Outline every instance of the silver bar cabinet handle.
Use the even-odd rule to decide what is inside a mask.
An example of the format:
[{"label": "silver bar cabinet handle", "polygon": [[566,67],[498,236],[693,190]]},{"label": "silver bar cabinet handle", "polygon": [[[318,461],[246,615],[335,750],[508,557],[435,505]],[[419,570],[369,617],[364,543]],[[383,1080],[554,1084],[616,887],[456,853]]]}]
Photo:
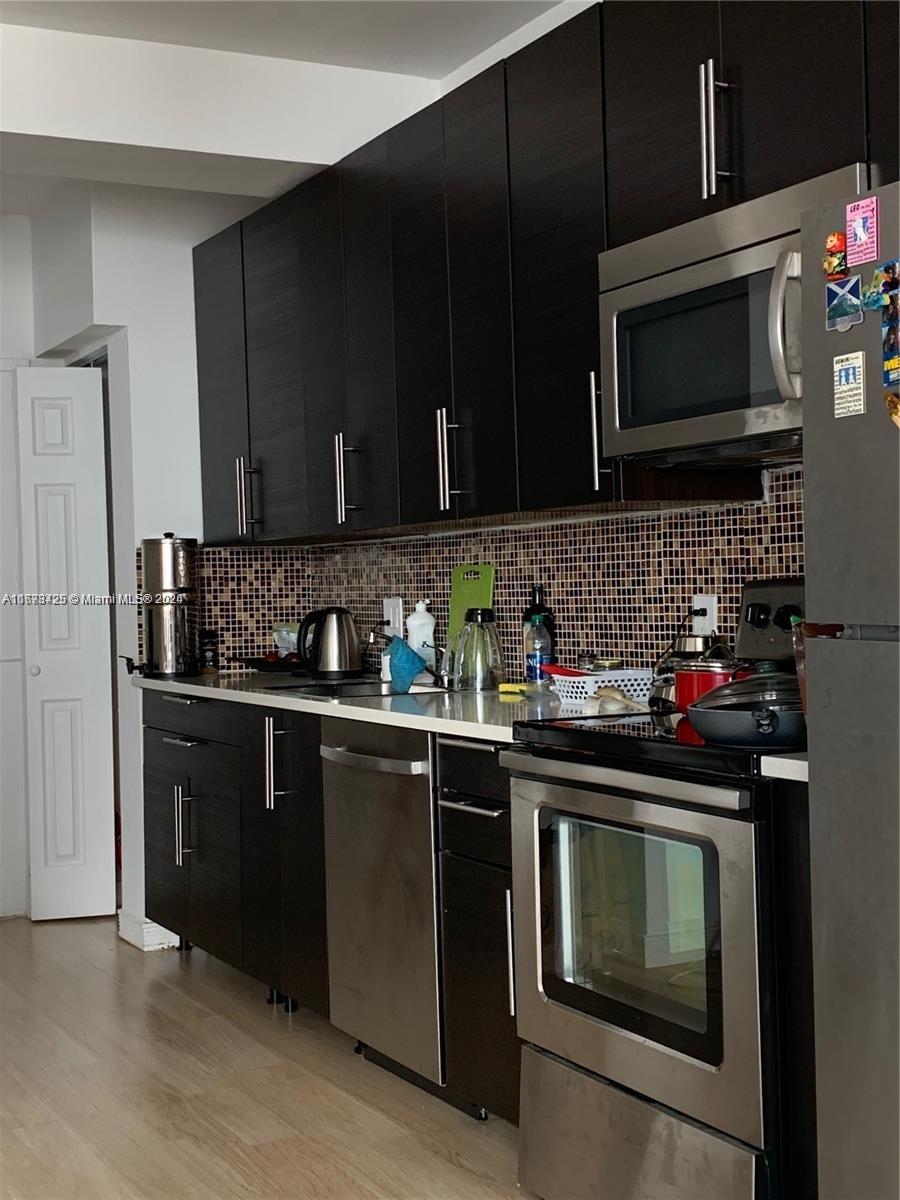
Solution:
[{"label": "silver bar cabinet handle", "polygon": [[784,326],[787,288],[789,280],[799,280],[801,276],[801,257],[798,251],[787,249],[779,253],[773,272],[768,303],[767,326],[769,348],[773,371],[780,396],[786,401],[799,398],[802,393],[802,377],[800,373],[791,371],[787,359]]},{"label": "silver bar cabinet handle", "polygon": [[445,500],[443,434],[442,415],[442,410],[438,407],[435,411],[438,470],[438,505],[439,511],[444,511],[446,506]]},{"label": "silver bar cabinet handle", "polygon": [[245,482],[243,459],[236,456],[235,461],[236,485],[236,493],[238,536],[246,535]]},{"label": "silver bar cabinet handle", "polygon": [[340,526],[347,520],[344,506],[343,483],[343,433],[337,433],[334,438],[334,456],[336,499],[336,510],[337,522]]},{"label": "silver bar cabinet handle", "polygon": [[714,60],[710,57],[706,64],[707,127],[708,145],[708,155],[709,195],[714,197],[717,193],[718,175],[717,165],[716,126],[716,116],[715,95],[716,91],[715,68]]},{"label": "silver bar cabinet handle", "polygon": [[453,801],[441,798],[438,803],[440,808],[458,811],[469,815],[496,819],[502,816],[509,809],[499,808],[486,808],[473,804]]},{"label": "silver bar cabinet handle", "polygon": [[267,716],[264,720],[264,805],[265,809],[270,811],[274,809],[274,718]]},{"label": "silver bar cabinet handle", "polygon": [[592,474],[593,490],[598,492],[600,487],[599,446],[599,438],[596,395],[596,382],[595,371],[590,371],[589,376],[589,392],[592,450]]},{"label": "silver bar cabinet handle", "polygon": [[430,770],[429,760],[401,760],[363,754],[340,747],[320,745],[320,754],[321,758],[337,765],[380,773],[402,775],[428,775]]},{"label": "silver bar cabinet handle", "polygon": [[506,889],[505,897],[507,955],[509,1007],[509,1015],[515,1018],[516,1012],[513,946],[512,909],[512,895],[510,889]]},{"label": "silver bar cabinet handle", "polygon": [[183,866],[182,821],[182,786],[175,783],[174,788],[175,820],[175,864],[179,867]]},{"label": "silver bar cabinet handle", "polygon": [[199,740],[191,740],[174,736],[163,736],[161,740],[167,744],[183,748],[192,748],[205,743]]},{"label": "silver bar cabinet handle", "polygon": [[708,101],[706,76],[707,64],[700,62],[699,67],[699,92],[700,126],[701,168],[701,197],[705,200],[709,198],[709,186],[710,182],[707,117],[707,107]]},{"label": "silver bar cabinet handle", "polygon": [[199,698],[191,698],[178,695],[164,694],[160,698],[166,702],[175,704],[188,705],[198,704],[204,702]]}]

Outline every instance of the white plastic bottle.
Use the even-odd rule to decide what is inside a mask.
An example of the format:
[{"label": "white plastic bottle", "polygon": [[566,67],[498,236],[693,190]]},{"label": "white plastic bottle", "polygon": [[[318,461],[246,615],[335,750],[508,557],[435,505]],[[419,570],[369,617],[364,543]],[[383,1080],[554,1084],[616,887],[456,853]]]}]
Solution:
[{"label": "white plastic bottle", "polygon": [[408,634],[407,639],[410,648],[420,655],[432,670],[436,668],[436,656],[434,640],[435,618],[428,610],[431,600],[422,600],[416,603],[414,612],[410,613],[406,620]]}]

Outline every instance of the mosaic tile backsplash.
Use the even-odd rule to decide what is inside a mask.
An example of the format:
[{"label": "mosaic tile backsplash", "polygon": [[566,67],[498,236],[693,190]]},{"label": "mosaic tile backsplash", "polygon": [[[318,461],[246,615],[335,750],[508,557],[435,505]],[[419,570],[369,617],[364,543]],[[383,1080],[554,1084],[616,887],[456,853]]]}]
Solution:
[{"label": "mosaic tile backsplash", "polygon": [[378,541],[300,547],[202,548],[200,558],[202,599],[201,628],[218,629],[223,668],[232,656],[258,656],[272,647],[272,622],[298,620],[310,609],[338,603],[353,612],[363,638],[381,614],[382,597],[400,595],[407,614],[418,599],[431,599],[439,644],[447,628],[451,567],[463,562],[493,563],[496,568],[495,610],[510,679],[520,675],[520,620],[532,582],[542,582],[557,619],[559,659],[572,664],[579,649],[623,657],[629,666],[651,666],[671,637],[696,592],[719,596],[721,632],[733,639],[744,579],[803,574],[802,468],[792,467],[771,471],[766,500],[673,512],[648,512],[554,519],[542,525],[400,537]]}]

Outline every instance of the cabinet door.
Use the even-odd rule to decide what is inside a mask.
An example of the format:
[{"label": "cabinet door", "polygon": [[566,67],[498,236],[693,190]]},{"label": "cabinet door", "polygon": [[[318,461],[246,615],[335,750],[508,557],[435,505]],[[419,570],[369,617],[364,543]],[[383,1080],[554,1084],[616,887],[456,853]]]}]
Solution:
[{"label": "cabinet door", "polygon": [[440,465],[438,452],[437,415],[444,408],[452,416],[449,309],[446,246],[442,104],[438,101],[400,124],[388,133],[391,180],[391,232],[401,521],[405,523],[437,520],[448,515],[447,507],[439,502]]},{"label": "cabinet door", "polygon": [[593,485],[591,373],[599,373],[597,255],[604,247],[603,128],[599,9],[591,8],[514,55],[507,63],[507,87],[517,425],[520,507],[526,509],[582,503],[611,496],[612,474],[600,474],[598,491]]},{"label": "cabinet door", "polygon": [[242,239],[240,223],[234,225],[195,247],[193,254],[204,540],[210,544],[250,541],[251,525],[244,531],[238,491],[247,481],[240,473],[240,459],[248,466],[250,457],[247,406]]},{"label": "cabinet door", "polygon": [[300,284],[299,279],[297,193],[296,188],[243,220],[245,308],[250,444],[254,473],[249,480],[256,540],[300,536],[307,531],[306,443],[300,339]]},{"label": "cabinet door", "polygon": [[515,1122],[518,1118],[520,1044],[517,1037],[515,1017],[511,1015],[510,974],[508,952],[507,903],[511,887],[511,872],[447,854],[441,853],[442,896],[443,962],[447,1087],[453,1095]]},{"label": "cabinet door", "polygon": [[185,807],[182,797],[189,794],[189,780],[186,757],[168,749],[163,731],[145,728],[143,737],[144,749],[143,782],[144,808],[145,908],[148,918],[184,938],[191,939],[190,902],[190,857],[179,853],[179,843],[184,846],[183,824]]},{"label": "cabinet door", "polygon": [[236,967],[241,967],[241,907],[240,752],[237,747],[209,743],[186,752],[190,792],[185,796],[184,833],[186,851],[190,852],[191,941],[214,956]]},{"label": "cabinet door", "polygon": [[504,66],[499,63],[444,97],[447,246],[451,324],[454,437],[459,515],[468,516],[512,511],[518,508],[512,337],[507,138]]},{"label": "cabinet door", "polygon": [[274,797],[274,790],[284,790],[284,735],[280,733],[283,714],[249,710],[241,751],[241,834],[242,966],[244,971],[272,987],[278,987],[281,968],[281,891],[282,797]]},{"label": "cabinet door", "polygon": [[896,0],[867,0],[864,6],[866,31],[866,72],[868,95],[869,149],[870,161],[878,168],[881,184],[896,181],[900,175],[900,110],[897,103],[898,63],[900,56],[900,6]]},{"label": "cabinet door", "polygon": [[307,1008],[328,1016],[328,970],[325,897],[324,815],[322,784],[322,764],[320,756],[321,724],[317,717],[284,712],[282,746],[285,787],[290,793],[277,801],[282,823],[281,921],[282,937],[282,957],[279,988]]},{"label": "cabinet door", "polygon": [[383,135],[346,157],[341,164],[342,219],[346,331],[347,409],[345,435],[347,444],[357,448],[345,455],[344,465],[348,528],[356,530],[396,526],[400,521],[397,473],[397,425],[394,352],[393,294],[391,268],[390,184],[387,135]]},{"label": "cabinet door", "polygon": [[[737,173],[727,187],[730,202],[752,199],[867,158],[863,24],[863,5],[853,0],[834,0],[827,4],[786,3],[781,0],[756,0],[721,4],[723,62],[721,79],[732,87],[720,95],[720,158],[724,167]],[[892,81],[896,106],[896,69]]]},{"label": "cabinet door", "polygon": [[309,534],[335,533],[338,529],[338,465],[335,454],[335,436],[346,433],[345,331],[341,234],[341,196],[339,168],[324,171],[298,187],[300,330],[306,439]]},{"label": "cabinet door", "polygon": [[702,216],[720,206],[722,197],[703,199],[699,66],[711,58],[718,62],[719,37],[718,4],[703,0],[683,0],[676,4],[666,0],[608,0],[603,5],[603,49],[606,98],[606,150],[609,246],[618,246]]}]

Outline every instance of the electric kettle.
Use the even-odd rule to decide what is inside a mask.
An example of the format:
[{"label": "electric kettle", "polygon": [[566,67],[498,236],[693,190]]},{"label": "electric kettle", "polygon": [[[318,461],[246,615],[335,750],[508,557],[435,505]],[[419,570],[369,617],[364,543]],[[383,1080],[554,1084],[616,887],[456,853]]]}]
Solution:
[{"label": "electric kettle", "polygon": [[357,676],[362,673],[361,653],[357,629],[349,610],[342,607],[334,606],[310,612],[301,623],[298,633],[298,651],[303,667],[313,675],[323,679],[336,681]]}]

